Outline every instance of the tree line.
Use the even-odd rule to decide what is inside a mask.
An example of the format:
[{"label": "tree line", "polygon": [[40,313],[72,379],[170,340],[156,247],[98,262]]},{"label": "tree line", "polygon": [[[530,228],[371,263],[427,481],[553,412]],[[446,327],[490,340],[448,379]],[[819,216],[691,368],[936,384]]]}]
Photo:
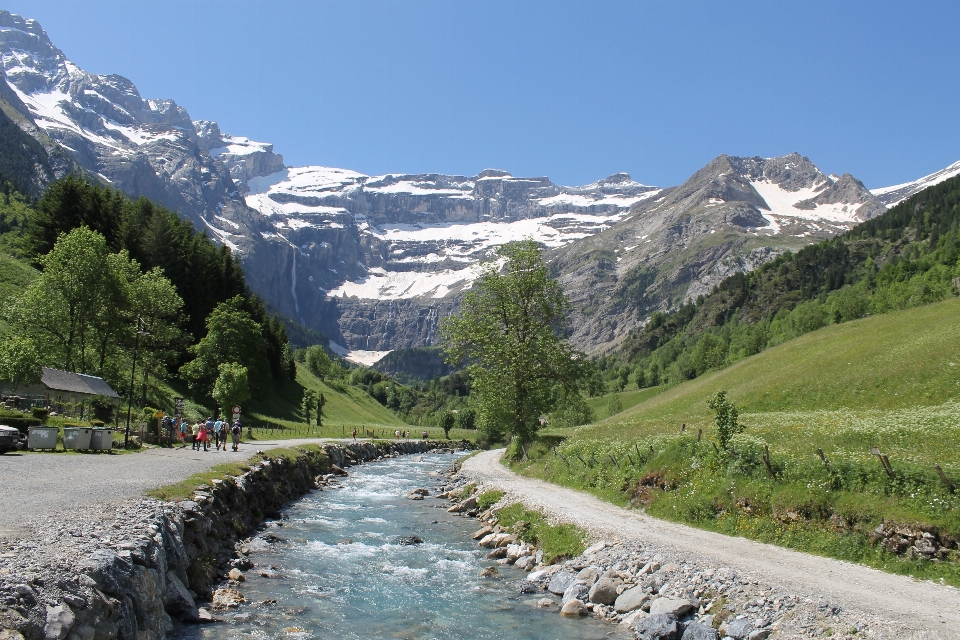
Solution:
[{"label": "tree line", "polygon": [[[224,364],[235,364],[245,369],[251,393],[265,393],[272,384],[295,377],[295,364],[282,318],[269,314],[264,301],[249,290],[239,258],[172,212],[144,197],[133,200],[117,190],[92,184],[74,175],[52,184],[34,204],[8,190],[0,202],[0,239],[4,249],[34,264],[41,273],[3,313],[12,330],[0,347],[0,375],[9,381],[22,378],[27,363],[31,363],[35,374],[41,365],[103,377],[120,391],[127,391],[121,382],[129,376],[134,345],[139,350],[137,370],[143,373],[143,395],[150,375],[178,376],[188,382],[194,392],[210,396]],[[229,378],[235,382],[240,376],[231,370]]]}]

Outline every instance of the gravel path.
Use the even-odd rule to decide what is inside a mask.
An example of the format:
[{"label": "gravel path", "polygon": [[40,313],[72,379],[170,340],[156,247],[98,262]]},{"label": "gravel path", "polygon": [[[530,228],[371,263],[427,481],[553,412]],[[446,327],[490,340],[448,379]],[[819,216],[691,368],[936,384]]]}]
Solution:
[{"label": "gravel path", "polygon": [[121,455],[33,453],[22,454],[10,453],[0,456],[0,529],[0,538],[13,538],[28,532],[30,522],[42,516],[117,504],[124,499],[142,495],[144,491],[176,482],[221,463],[248,459],[258,450],[332,441],[333,439],[307,439],[271,440],[242,443],[238,452],[213,450],[206,452],[183,449],[149,448],[141,452]]},{"label": "gravel path", "polygon": [[527,506],[541,509],[556,519],[576,524],[599,538],[624,541],[637,540],[723,567],[729,567],[805,597],[816,599],[826,598],[846,608],[903,625],[911,631],[910,638],[960,638],[960,589],[927,582],[921,582],[857,565],[801,553],[740,538],[731,537],[660,520],[604,502],[588,494],[538,480],[519,476],[499,463],[503,449],[482,453],[465,461],[462,473],[487,485],[497,486],[522,500]]}]

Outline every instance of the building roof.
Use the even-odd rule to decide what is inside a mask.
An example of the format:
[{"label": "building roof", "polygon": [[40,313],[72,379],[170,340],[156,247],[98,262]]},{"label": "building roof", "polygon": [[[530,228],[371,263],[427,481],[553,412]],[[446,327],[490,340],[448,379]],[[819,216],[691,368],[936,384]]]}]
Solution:
[{"label": "building roof", "polygon": [[51,390],[92,395],[100,395],[112,398],[120,397],[102,378],[84,374],[80,374],[54,369],[43,366],[41,381],[44,386]]}]

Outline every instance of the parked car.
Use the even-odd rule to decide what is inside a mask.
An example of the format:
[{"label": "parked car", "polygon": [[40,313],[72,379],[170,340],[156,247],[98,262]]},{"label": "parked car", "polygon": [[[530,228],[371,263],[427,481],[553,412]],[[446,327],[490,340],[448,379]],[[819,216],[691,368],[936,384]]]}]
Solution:
[{"label": "parked car", "polygon": [[26,438],[22,435],[18,429],[4,425],[0,425],[0,454],[2,454],[24,448],[26,444]]}]

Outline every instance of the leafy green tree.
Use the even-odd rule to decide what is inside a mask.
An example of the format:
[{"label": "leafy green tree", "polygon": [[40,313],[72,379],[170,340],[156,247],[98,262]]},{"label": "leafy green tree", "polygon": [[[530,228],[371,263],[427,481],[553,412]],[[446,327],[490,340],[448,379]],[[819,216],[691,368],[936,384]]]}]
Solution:
[{"label": "leafy green tree", "polygon": [[221,409],[221,415],[229,416],[233,406],[240,405],[251,397],[247,368],[237,363],[222,363],[218,369],[218,376],[213,386],[211,394]]},{"label": "leafy green tree", "polygon": [[14,392],[21,386],[25,386],[39,382],[42,374],[40,356],[32,342],[26,338],[16,335],[7,335],[0,343],[0,380],[10,393]]},{"label": "leafy green tree", "polygon": [[724,451],[728,450],[733,436],[743,431],[744,427],[738,422],[739,408],[729,401],[724,390],[718,390],[707,402],[709,408],[715,411],[714,422],[717,430],[716,437],[719,447]]},{"label": "leafy green tree", "polygon": [[561,389],[561,397],[559,398],[557,406],[550,416],[550,422],[551,426],[566,428],[587,424],[593,421],[594,417],[594,412],[579,393],[571,394],[563,393]]},{"label": "leafy green tree", "polygon": [[236,362],[247,368],[252,392],[256,394],[264,393],[270,380],[271,373],[266,354],[266,344],[263,337],[261,325],[254,321],[247,312],[242,309],[243,299],[238,296],[229,301],[219,304],[207,319],[207,334],[190,350],[196,355],[195,359],[180,367],[180,373],[195,392],[208,393],[215,379],[220,365],[224,363]]},{"label": "leafy green tree", "polygon": [[614,393],[610,397],[607,404],[607,413],[608,417],[615,415],[619,413],[623,410],[622,403],[620,399],[618,394]]},{"label": "leafy green tree", "polygon": [[456,428],[460,429],[471,430],[475,428],[476,417],[476,413],[474,409],[468,407],[459,410],[456,417]]},{"label": "leafy green tree", "polygon": [[[124,310],[122,278],[116,267],[120,260],[110,260],[105,237],[85,227],[81,227],[66,234],[62,234],[49,254],[39,258],[44,271],[24,292],[14,305],[11,316],[16,329],[20,334],[29,337],[40,349],[46,360],[63,369],[84,373],[92,372],[90,353],[97,351],[98,332],[106,331],[106,315],[111,312],[122,318]],[[108,322],[114,326],[120,320]]]},{"label": "leafy green tree", "polygon": [[623,367],[618,371],[617,382],[617,391],[620,392],[624,391],[628,383],[629,375],[629,369]]},{"label": "leafy green tree", "polygon": [[304,350],[304,361],[310,371],[322,381],[329,373],[333,363],[326,351],[321,345],[314,345]]},{"label": "leafy green tree", "polygon": [[440,427],[443,429],[446,439],[450,439],[449,432],[454,428],[456,421],[455,415],[451,411],[446,411],[441,414],[440,421]]},{"label": "leafy green tree", "polygon": [[309,428],[311,424],[311,413],[316,405],[317,403],[317,397],[314,391],[306,388],[302,398],[301,407],[305,417],[306,424]]},{"label": "leafy green tree", "polygon": [[637,389],[643,389],[646,385],[646,378],[644,369],[641,367],[637,367],[635,371],[635,377],[636,385]]},{"label": "leafy green tree", "polygon": [[507,244],[497,249],[500,259],[486,268],[462,300],[459,314],[445,319],[441,325],[441,335],[451,364],[466,363],[478,412],[478,428],[493,440],[508,432],[523,442],[529,441],[540,427],[539,418],[553,409],[557,399],[553,386],[558,384],[571,393],[578,393],[585,373],[582,355],[572,350],[561,333],[568,308],[568,303],[558,283],[550,278],[537,246],[532,240]]}]

